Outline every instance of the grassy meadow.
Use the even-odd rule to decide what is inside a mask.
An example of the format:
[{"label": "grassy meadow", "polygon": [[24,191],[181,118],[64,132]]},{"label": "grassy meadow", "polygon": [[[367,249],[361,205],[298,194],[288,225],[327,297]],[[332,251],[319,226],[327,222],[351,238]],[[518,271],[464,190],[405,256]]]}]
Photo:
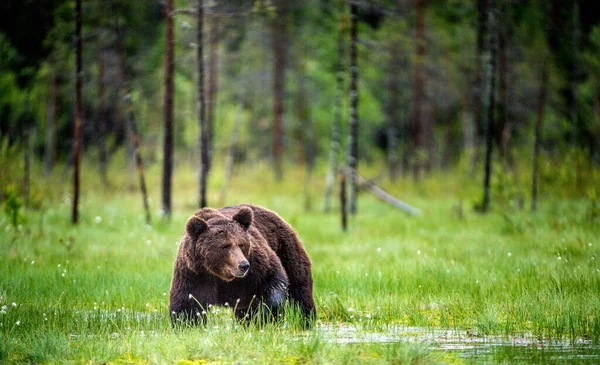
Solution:
[{"label": "grassy meadow", "polygon": [[[312,259],[319,319],[316,328],[307,332],[294,325],[294,313],[290,312],[283,323],[247,327],[236,323],[229,308],[213,308],[207,327],[173,330],[168,319],[168,294],[175,252],[187,218],[194,212],[197,199],[196,173],[190,166],[180,166],[174,177],[174,212],[170,223],[160,219],[160,170],[157,165],[148,170],[153,225],[145,225],[139,192],[128,189],[127,174],[111,170],[111,187],[100,186],[96,172],[84,164],[80,225],[70,225],[71,194],[68,182],[61,182],[58,172],[47,181],[34,174],[31,208],[21,210],[20,222],[15,228],[5,213],[0,214],[0,363],[169,364],[256,363],[417,363],[563,363],[565,357],[544,357],[544,343],[597,345],[600,340],[600,226],[593,200],[543,192],[538,211],[531,214],[528,201],[522,207],[507,190],[494,189],[493,212],[482,216],[471,208],[480,195],[480,175],[454,174],[427,177],[418,188],[409,177],[393,184],[383,178],[380,185],[423,211],[421,217],[409,217],[364,192],[359,196],[359,214],[351,219],[348,233],[341,232],[336,199],[333,213],[322,213],[323,180],[316,172],[311,185],[310,212],[306,210],[302,171],[287,170],[285,182],[275,183],[268,165],[242,168],[237,171],[224,204],[253,203],[273,209],[297,229]],[[525,339],[534,344],[529,352],[516,358],[503,347],[478,356],[436,350],[436,341],[421,341],[410,335],[410,331],[451,330],[470,338]],[[216,207],[223,173],[216,167],[211,178],[209,202]],[[598,362],[600,349],[593,346],[579,362]],[[376,168],[363,168],[364,176],[376,176]],[[524,191],[529,186],[525,176],[520,180]]]}]

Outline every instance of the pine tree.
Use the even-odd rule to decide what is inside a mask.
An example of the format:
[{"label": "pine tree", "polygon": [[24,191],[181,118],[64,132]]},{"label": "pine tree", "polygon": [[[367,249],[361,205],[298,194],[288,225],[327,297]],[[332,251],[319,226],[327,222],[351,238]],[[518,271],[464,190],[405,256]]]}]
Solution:
[{"label": "pine tree", "polygon": [[97,0],[97,7],[98,25],[97,48],[98,78],[97,91],[98,108],[97,113],[98,146],[99,158],[99,170],[100,176],[103,186],[107,186],[108,182],[107,173],[107,153],[105,139],[106,139],[107,123],[106,93],[104,48],[104,33],[103,4],[103,0]]},{"label": "pine tree", "polygon": [[423,82],[424,64],[424,0],[416,0],[416,31],[415,35],[416,49],[416,55],[414,77],[412,121],[413,157],[413,177],[417,182],[424,164],[425,156],[425,131],[422,115],[422,109],[424,81]]},{"label": "pine tree", "polygon": [[358,107],[358,76],[357,53],[358,27],[358,6],[355,2],[350,5],[351,11],[350,34],[350,123],[349,132],[348,155],[348,167],[350,176],[349,189],[349,210],[350,214],[355,215],[357,211],[358,177],[358,142],[359,130]]},{"label": "pine tree", "polygon": [[207,207],[207,199],[206,194],[210,160],[209,150],[210,146],[210,132],[206,118],[206,109],[204,91],[204,73],[203,50],[204,43],[203,38],[203,23],[204,17],[203,0],[198,0],[197,8],[196,49],[197,74],[197,98],[198,118],[200,130],[200,137],[199,144],[201,156],[201,162],[199,178],[200,178],[199,197],[199,208]]},{"label": "pine tree", "polygon": [[162,193],[162,208],[165,216],[170,219],[171,213],[171,185],[173,166],[173,90],[174,86],[173,77],[174,70],[173,23],[173,0],[166,0],[166,38],[165,83],[164,106],[164,133],[163,156]]},{"label": "pine tree", "polygon": [[286,30],[287,4],[286,0],[279,0],[276,5],[276,14],[271,24],[272,40],[271,46],[273,58],[273,142],[273,156],[274,168],[276,180],[281,181],[283,177],[283,172],[284,136],[284,99],[285,79],[287,44]]},{"label": "pine tree", "polygon": [[81,135],[82,113],[82,95],[81,91],[82,83],[82,43],[81,30],[82,26],[81,9],[81,0],[76,0],[75,19],[75,35],[76,57],[76,73],[75,78],[76,82],[75,91],[75,113],[74,136],[74,163],[73,186],[73,196],[72,215],[71,220],[72,224],[77,224],[79,219],[79,213],[78,206],[79,202],[80,180]]},{"label": "pine tree", "polygon": [[488,212],[490,204],[490,183],[492,171],[492,156],[493,148],[494,122],[495,90],[496,53],[497,41],[497,35],[495,13],[495,0],[488,0],[488,31],[489,35],[488,58],[488,66],[486,78],[485,103],[485,107],[487,120],[486,137],[486,150],[484,170],[484,192],[482,206],[482,212]]},{"label": "pine tree", "polygon": [[[119,60],[119,70],[121,83],[120,88],[121,101],[125,106],[125,118],[129,136],[131,140],[130,143],[133,149],[134,161],[137,169],[140,187],[142,195],[146,221],[147,225],[151,223],[151,215],[149,207],[149,202],[145,178],[143,161],[140,149],[140,136],[136,121],[131,91],[129,86],[129,82],[126,69],[125,50],[122,41],[122,34],[118,17],[115,24],[116,41],[115,42]],[[117,14],[115,3],[113,3],[113,12]]]},{"label": "pine tree", "polygon": [[344,85],[344,64],[343,60],[345,56],[345,49],[344,45],[346,22],[346,16],[342,13],[339,18],[337,48],[338,52],[337,56],[336,75],[336,92],[334,106],[334,116],[332,126],[330,148],[328,162],[328,168],[326,178],[326,184],[324,200],[324,211],[329,212],[331,205],[332,193],[339,162],[339,153],[341,145],[341,116],[342,100]]}]

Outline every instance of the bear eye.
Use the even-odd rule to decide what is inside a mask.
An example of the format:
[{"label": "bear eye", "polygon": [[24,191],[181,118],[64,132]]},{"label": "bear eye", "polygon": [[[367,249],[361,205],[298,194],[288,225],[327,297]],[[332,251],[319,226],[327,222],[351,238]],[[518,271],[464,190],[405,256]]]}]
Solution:
[{"label": "bear eye", "polygon": [[223,249],[230,249],[232,245],[230,244],[226,244],[220,247]]}]

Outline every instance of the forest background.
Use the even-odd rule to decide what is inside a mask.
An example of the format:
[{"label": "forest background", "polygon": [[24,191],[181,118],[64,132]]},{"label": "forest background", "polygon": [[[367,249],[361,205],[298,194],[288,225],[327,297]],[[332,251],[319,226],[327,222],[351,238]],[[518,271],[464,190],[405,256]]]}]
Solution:
[{"label": "forest background", "polygon": [[[598,360],[600,271],[596,264],[600,233],[598,197],[600,152],[600,12],[593,1],[526,0],[234,1],[25,0],[0,3],[0,198],[4,211],[0,223],[0,245],[3,257],[0,272],[1,335],[0,362],[112,361],[118,362],[239,361],[253,355],[263,362],[411,362],[464,361],[460,354],[437,355],[424,346],[404,344],[407,335],[396,326],[458,330],[462,337],[504,336],[545,345],[549,339],[587,346],[580,361]],[[297,342],[300,330],[283,326],[243,329],[216,313],[215,327],[198,346],[196,331],[178,337],[170,331],[165,301],[175,250],[186,218],[199,208],[251,202],[276,210],[298,230],[313,261],[319,321],[316,331]],[[394,334],[394,347],[365,344],[349,347],[335,345],[350,327],[358,339],[372,332]],[[531,348],[523,361],[551,361]],[[493,349],[494,362],[514,357]],[[257,352],[256,348],[269,348],[279,338],[276,352]],[[98,341],[79,341],[88,334]]]}]

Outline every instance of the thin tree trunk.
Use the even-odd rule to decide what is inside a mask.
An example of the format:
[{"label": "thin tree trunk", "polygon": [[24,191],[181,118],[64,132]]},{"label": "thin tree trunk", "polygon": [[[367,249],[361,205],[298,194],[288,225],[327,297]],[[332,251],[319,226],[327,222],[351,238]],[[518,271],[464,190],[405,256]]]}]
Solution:
[{"label": "thin tree trunk", "polygon": [[304,208],[306,212],[310,212],[312,209],[312,204],[311,185],[313,171],[314,167],[315,157],[315,147],[313,142],[315,139],[314,128],[315,122],[310,118],[306,120],[306,126],[304,142],[305,156],[305,168],[304,191],[305,200],[304,203]]},{"label": "thin tree trunk", "polygon": [[492,171],[492,155],[493,145],[494,123],[495,87],[495,70],[496,66],[495,62],[496,56],[497,38],[495,12],[495,0],[488,0],[488,24],[489,40],[488,71],[486,77],[486,103],[485,107],[487,111],[486,147],[484,179],[484,190],[482,206],[482,212],[488,212],[490,204],[490,183]]},{"label": "thin tree trunk", "polygon": [[47,112],[47,124],[46,133],[45,154],[44,158],[45,172],[46,177],[49,177],[53,167],[53,160],[55,147],[56,121],[57,92],[58,86],[58,77],[54,62],[52,62],[52,67],[50,84],[49,89],[49,98]]},{"label": "thin tree trunk", "polygon": [[[148,196],[145,180],[143,161],[140,150],[140,137],[135,117],[132,96],[130,93],[129,82],[127,75],[125,59],[125,50],[122,41],[122,34],[118,17],[115,24],[116,42],[116,46],[119,58],[119,69],[121,82],[120,89],[121,101],[125,104],[126,113],[127,133],[131,139],[131,144],[139,178],[140,188],[142,194],[146,223],[151,224],[151,216],[149,207]],[[117,14],[115,3],[113,3],[113,12]]]},{"label": "thin tree trunk", "polygon": [[295,131],[295,138],[298,148],[298,152],[297,165],[304,165],[304,208],[307,212],[311,210],[312,206],[310,190],[310,185],[314,161],[314,150],[312,142],[314,137],[313,132],[313,121],[311,120],[305,84],[305,66],[302,60],[298,61],[295,101],[296,124]]},{"label": "thin tree trunk", "polygon": [[299,60],[296,73],[297,78],[296,83],[296,91],[294,97],[294,101],[295,117],[296,121],[293,132],[294,138],[297,148],[297,157],[296,162],[298,166],[305,165],[307,161],[306,148],[307,131],[309,122],[308,119],[308,113],[304,81],[305,75],[305,68],[301,60]]},{"label": "thin tree trunk", "polygon": [[358,21],[358,6],[355,2],[350,5],[351,11],[350,34],[350,121],[349,132],[348,155],[348,166],[350,175],[349,198],[349,210],[350,214],[355,215],[357,211],[357,204],[358,184],[357,180],[358,158],[358,142],[359,130],[358,107],[358,74],[357,55]]},{"label": "thin tree trunk", "polygon": [[[510,26],[506,18],[501,22],[502,30],[498,32],[499,36],[499,66],[498,70],[499,76],[499,94],[500,100],[498,110],[498,114],[497,141],[503,165],[508,166],[512,165],[512,160],[510,146],[514,122],[511,112],[511,94],[515,87],[514,82],[510,82],[512,73],[509,53],[510,51],[510,35],[508,27]],[[503,7],[503,13],[506,13],[506,4]]]},{"label": "thin tree trunk", "polygon": [[[124,114],[125,123],[126,151],[125,159],[128,166],[128,188],[131,192],[135,190],[135,149],[133,141],[134,137],[132,133],[132,129],[129,127],[128,116],[128,111],[125,109]],[[127,109],[127,106],[124,107]]]},{"label": "thin tree trunk", "polygon": [[144,167],[140,149],[140,138],[134,113],[132,101],[130,95],[126,95],[128,114],[128,124],[131,130],[131,135],[132,135],[136,164],[138,172],[140,186],[142,194],[146,223],[151,225],[151,215],[149,205],[148,194],[145,181]]},{"label": "thin tree trunk", "polygon": [[[29,207],[30,185],[30,176],[31,154],[31,129],[30,122],[31,121],[27,120],[25,126],[24,154],[24,164],[23,187],[23,202],[25,207]],[[26,114],[29,119],[30,113],[27,112]]]},{"label": "thin tree trunk", "polygon": [[415,181],[419,181],[419,177],[425,157],[425,134],[425,130],[422,118],[423,83],[424,41],[424,0],[416,0],[416,33],[415,37],[416,45],[416,53],[414,83],[413,105],[412,128],[412,135],[414,151],[413,152],[413,177]]},{"label": "thin tree trunk", "polygon": [[480,159],[480,149],[482,137],[484,133],[484,115],[482,106],[483,102],[483,83],[482,70],[484,66],[485,37],[486,33],[487,4],[487,0],[476,0],[477,6],[477,32],[476,53],[475,76],[475,80],[473,88],[472,101],[472,109],[474,125],[473,132],[473,146],[471,166],[473,173]]},{"label": "thin tree trunk", "polygon": [[410,215],[421,215],[421,211],[419,209],[412,206],[393,196],[375,184],[374,182],[366,180],[359,175],[359,186],[364,189],[368,190],[374,195],[381,200],[405,212]]},{"label": "thin tree trunk", "polygon": [[173,91],[174,85],[173,81],[174,65],[173,28],[173,0],[166,0],[166,42],[165,79],[164,112],[164,134],[163,157],[162,194],[162,208],[165,216],[170,219],[171,213],[171,184],[173,168]]},{"label": "thin tree trunk", "polygon": [[442,170],[447,171],[451,161],[451,157],[453,144],[452,132],[451,127],[448,126],[444,132],[443,150],[442,153],[440,166]]},{"label": "thin tree trunk", "polygon": [[209,21],[209,32],[208,63],[207,86],[206,115],[209,141],[208,145],[209,149],[209,164],[208,169],[210,170],[212,163],[212,157],[214,153],[214,130],[216,105],[216,100],[218,89],[218,59],[219,55],[218,51],[219,39],[219,18],[216,16],[212,16]]},{"label": "thin tree trunk", "polygon": [[331,197],[335,178],[338,168],[341,139],[341,119],[342,97],[344,85],[344,66],[343,61],[345,54],[344,39],[345,35],[346,21],[344,13],[340,14],[338,30],[337,58],[336,89],[334,108],[334,117],[332,125],[331,140],[328,163],[328,169],[326,177],[326,184],[324,200],[324,211],[329,212],[331,205]]},{"label": "thin tree trunk", "polygon": [[82,119],[82,96],[81,92],[82,82],[82,45],[81,30],[82,26],[81,13],[81,0],[76,0],[75,19],[76,67],[76,73],[75,77],[76,81],[75,94],[75,112],[74,135],[74,163],[73,186],[73,196],[72,215],[71,220],[72,224],[77,224],[79,219],[79,212],[78,207],[79,201],[80,179],[81,130]]},{"label": "thin tree trunk", "polygon": [[347,173],[343,172],[339,174],[340,178],[340,205],[341,221],[342,229],[345,233],[347,230],[347,221],[346,192],[346,174]]},{"label": "thin tree trunk", "polygon": [[[116,104],[116,111],[119,121],[125,121],[122,125],[125,141],[125,162],[128,166],[128,188],[131,192],[135,190],[135,174],[136,170],[135,161],[135,149],[133,139],[132,130],[129,125],[128,118],[128,109],[127,102],[123,106],[120,99]],[[120,98],[124,98],[128,92],[128,83],[125,65],[125,51],[121,39],[122,36],[119,21],[119,15],[116,1],[112,3],[112,11],[116,17],[115,28],[116,38],[115,42],[117,50],[117,54],[119,63],[119,80]]]},{"label": "thin tree trunk", "polygon": [[398,144],[397,135],[398,131],[397,124],[398,124],[399,93],[398,75],[400,74],[398,58],[400,55],[400,45],[397,39],[392,39],[389,50],[389,71],[388,92],[389,96],[388,105],[387,147],[387,155],[390,180],[395,183],[398,166]]},{"label": "thin tree trunk", "polygon": [[537,119],[535,127],[534,144],[533,166],[532,177],[532,200],[531,207],[532,211],[536,211],[537,207],[538,193],[539,160],[539,155],[541,143],[545,104],[547,95],[548,73],[548,60],[547,58],[542,66],[538,99]]},{"label": "thin tree trunk", "polygon": [[[466,156],[473,157],[470,155],[473,151],[474,145],[474,137],[475,119],[473,115],[472,105],[471,104],[473,97],[472,98],[473,89],[472,85],[468,84],[462,96],[462,100],[461,105],[462,112],[459,114],[460,116],[462,132],[462,149],[461,154],[470,153]],[[462,76],[468,78],[470,74],[466,73]]]},{"label": "thin tree trunk", "polygon": [[105,85],[105,65],[103,44],[104,40],[103,35],[104,30],[103,9],[103,0],[98,0],[97,5],[97,9],[99,21],[98,40],[97,51],[98,73],[97,98],[98,100],[98,109],[97,113],[98,117],[98,127],[99,171],[102,184],[105,188],[108,184],[107,171],[107,153],[105,140],[107,131],[107,118]]},{"label": "thin tree trunk", "polygon": [[200,183],[199,190],[199,207],[202,208],[208,206],[206,194],[210,160],[210,132],[206,117],[206,108],[204,96],[204,73],[203,50],[204,43],[203,38],[203,19],[204,15],[203,0],[198,0],[197,8],[197,49],[196,57],[197,65],[197,100],[198,116],[200,131],[199,145],[201,154],[201,164],[199,174]]},{"label": "thin tree trunk", "polygon": [[502,24],[502,28],[498,30],[498,76],[499,86],[498,90],[499,96],[497,112],[497,125],[495,138],[499,149],[500,158],[504,163],[506,156],[505,144],[504,138],[505,128],[507,128],[508,91],[508,71],[507,48],[507,37],[505,28],[507,24]]},{"label": "thin tree trunk", "polygon": [[[228,189],[232,174],[235,161],[235,156],[237,151],[237,147],[239,132],[243,118],[244,98],[247,87],[246,77],[244,77],[240,86],[240,89],[238,102],[232,130],[230,145],[227,153],[223,186],[221,190],[219,200],[221,205],[225,204]],[[241,75],[246,74],[242,70]]]},{"label": "thin tree trunk", "polygon": [[273,105],[274,109],[273,120],[273,156],[275,176],[277,181],[281,181],[283,177],[283,168],[282,163],[284,151],[284,128],[283,124],[284,110],[284,99],[286,56],[286,24],[285,20],[286,12],[284,1],[278,1],[277,13],[271,27],[272,33],[273,78]]},{"label": "thin tree trunk", "polygon": [[578,84],[580,80],[580,70],[579,65],[580,59],[579,55],[580,49],[580,40],[581,36],[579,8],[577,1],[573,1],[572,18],[572,50],[573,64],[570,77],[571,98],[569,107],[570,109],[570,117],[572,125],[572,136],[571,141],[572,147],[575,152],[575,184],[577,193],[582,190],[583,182],[582,163],[578,149],[581,144],[579,140],[580,135],[579,118],[579,99]]}]

